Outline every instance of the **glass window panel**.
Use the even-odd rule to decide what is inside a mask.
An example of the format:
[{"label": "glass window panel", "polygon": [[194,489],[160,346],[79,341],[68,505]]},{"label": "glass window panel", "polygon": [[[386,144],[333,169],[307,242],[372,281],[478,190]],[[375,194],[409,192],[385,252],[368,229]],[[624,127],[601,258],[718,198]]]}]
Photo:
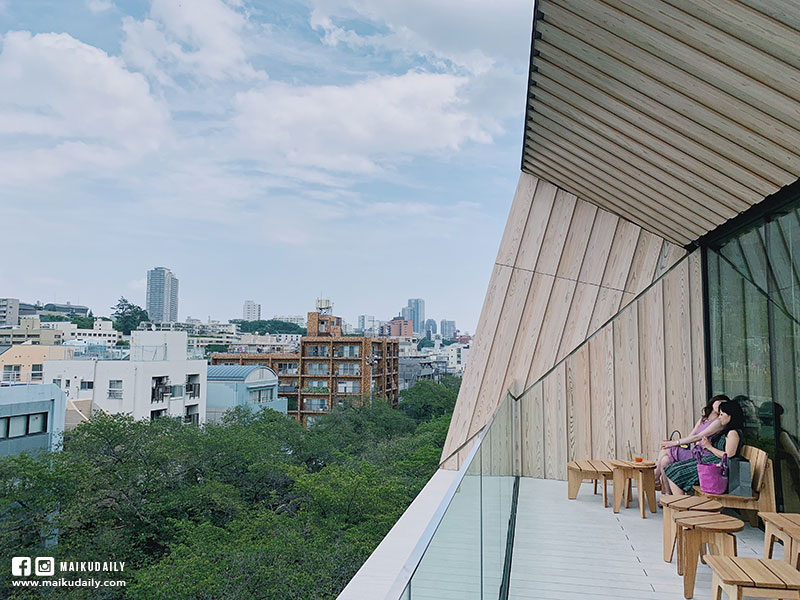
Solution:
[{"label": "glass window panel", "polygon": [[0,439],[9,437],[8,436],[9,418],[0,418]]},{"label": "glass window panel", "polygon": [[46,431],[46,427],[47,413],[36,413],[38,414],[28,415],[28,434],[32,434],[41,433]]},{"label": "glass window panel", "polygon": [[21,416],[14,416],[9,418],[8,435],[9,438],[24,436],[26,433],[27,419],[27,415],[23,415]]}]

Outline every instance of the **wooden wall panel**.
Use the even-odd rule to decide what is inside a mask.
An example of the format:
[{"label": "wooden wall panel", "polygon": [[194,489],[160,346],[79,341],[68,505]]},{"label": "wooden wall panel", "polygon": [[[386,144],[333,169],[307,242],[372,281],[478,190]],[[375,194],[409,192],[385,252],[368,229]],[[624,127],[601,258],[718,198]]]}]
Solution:
[{"label": "wooden wall panel", "polygon": [[591,401],[592,443],[592,457],[611,457],[616,455],[616,426],[615,403],[614,356],[612,327],[605,327],[589,340]]},{"label": "wooden wall panel", "polygon": [[[562,190],[549,182],[525,176],[519,183],[487,294],[442,458],[486,424],[509,391],[517,396],[555,368],[545,386],[538,387],[535,410],[521,401],[518,424],[521,439],[527,426],[539,427],[541,441],[522,443],[517,465],[527,461],[526,471],[561,476],[561,457],[603,454],[604,459],[616,454],[626,437],[639,435],[643,445],[652,444],[666,426],[664,401],[666,397],[662,283],[654,293],[648,288],[685,255],[685,251],[634,224]],[[687,305],[669,318],[684,338],[671,338],[670,367],[677,369],[687,364],[693,369],[704,360],[695,351],[685,326],[703,311]],[[670,413],[676,417],[704,385],[701,379],[690,379],[686,384],[670,383],[673,403]],[[623,373],[622,365],[634,365],[636,356],[642,373],[661,359],[661,377],[650,383],[633,373]],[[670,288],[670,307],[691,302],[688,270],[682,283]],[[628,303],[635,304],[625,323],[613,324]],[[564,440],[548,456],[544,438]],[[653,338],[662,345],[651,358],[646,348]],[[557,404],[547,404],[548,394]],[[641,395],[634,404],[637,386]]]},{"label": "wooden wall panel", "polygon": [[637,453],[642,451],[641,426],[641,414],[638,317],[638,311],[634,305],[621,312],[612,324],[614,349],[614,376],[616,431],[616,456],[625,458],[627,443]]},{"label": "wooden wall panel", "polygon": [[649,459],[655,458],[660,441],[667,437],[666,412],[666,397],[664,341],[663,282],[659,281],[635,304],[638,310],[641,412],[642,419],[641,430],[643,449]]},{"label": "wooden wall panel", "polygon": [[533,477],[544,477],[544,439],[543,435],[544,413],[542,389],[542,383],[540,382],[533,386],[520,402],[520,409],[522,425],[522,476]]},{"label": "wooden wall panel", "polygon": [[532,280],[520,325],[515,337],[502,390],[508,390],[515,395],[521,394],[526,387],[527,383],[528,368],[531,363],[539,336],[540,330],[543,323],[540,317],[544,312],[548,303],[555,278],[551,276],[535,273]]},{"label": "wooden wall panel", "polygon": [[567,460],[576,460],[592,456],[591,417],[591,402],[589,346],[585,344],[565,361],[566,369],[566,380],[567,438]]},{"label": "wooden wall panel", "polygon": [[533,201],[535,191],[539,180],[535,177],[525,174],[519,179],[505,231],[502,238],[496,261],[497,264],[511,266],[515,264],[523,235]]},{"label": "wooden wall panel", "polygon": [[563,361],[550,373],[543,380],[544,434],[545,477],[552,479],[565,479],[566,475],[567,450],[566,387],[566,368]]},{"label": "wooden wall panel", "polygon": [[691,332],[689,297],[689,285],[688,260],[684,262],[666,275],[663,282],[664,310],[665,365],[667,429],[679,429],[683,435],[690,431],[695,421],[694,414],[693,389],[691,371],[692,364],[691,355],[691,339],[687,332]]}]

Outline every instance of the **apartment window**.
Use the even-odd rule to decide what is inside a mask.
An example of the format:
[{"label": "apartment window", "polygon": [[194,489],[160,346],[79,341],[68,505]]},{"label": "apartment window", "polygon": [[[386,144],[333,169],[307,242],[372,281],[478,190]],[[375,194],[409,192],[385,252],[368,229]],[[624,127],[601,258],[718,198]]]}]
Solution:
[{"label": "apartment window", "polygon": [[361,376],[361,365],[357,363],[341,363],[337,365],[337,374],[341,376]]},{"label": "apartment window", "polygon": [[307,365],[307,375],[329,375],[329,367],[327,363],[311,363]]},{"label": "apartment window", "polygon": [[306,411],[316,411],[320,412],[328,410],[327,401],[322,398],[304,398],[304,406]]},{"label": "apartment window", "polygon": [[171,396],[174,398],[178,398],[183,397],[184,393],[184,386],[182,385],[174,385],[172,386],[171,387]]},{"label": "apartment window", "polygon": [[108,388],[108,399],[114,399],[121,400],[123,397],[123,380],[110,380]]},{"label": "apartment window", "polygon": [[360,356],[360,345],[340,345],[337,349],[337,356],[339,357],[356,358]]},{"label": "apartment window", "polygon": [[28,415],[28,433],[29,435],[46,432],[47,413],[38,413],[36,414]]},{"label": "apartment window", "polygon": [[152,410],[151,413],[151,417],[150,415],[151,420],[154,420],[158,418],[163,417],[167,415],[167,409],[161,409],[159,410]]},{"label": "apartment window", "polygon": [[10,382],[16,382],[20,380],[21,365],[4,365],[3,370],[3,381]]},{"label": "apartment window", "polygon": [[60,390],[62,381],[60,378],[54,378],[52,381],[53,384],[58,386]]},{"label": "apartment window", "polygon": [[81,381],[80,385],[80,389],[83,390],[93,390],[93,381]]},{"label": "apartment window", "polygon": [[359,393],[359,381],[340,381],[337,385],[337,393],[343,393],[352,394]]},{"label": "apartment window", "polygon": [[31,374],[31,381],[43,381],[43,364],[33,364]]},{"label": "apartment window", "polygon": [[19,416],[13,416],[9,418],[8,433],[9,438],[26,436],[27,420],[27,415],[21,415]]}]

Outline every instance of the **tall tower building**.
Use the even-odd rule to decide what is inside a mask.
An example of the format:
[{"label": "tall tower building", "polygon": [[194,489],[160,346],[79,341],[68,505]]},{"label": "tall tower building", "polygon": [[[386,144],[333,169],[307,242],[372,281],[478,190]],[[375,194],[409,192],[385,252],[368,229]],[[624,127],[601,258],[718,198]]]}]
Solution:
[{"label": "tall tower building", "polygon": [[179,279],[166,267],[157,267],[148,271],[147,277],[146,309],[152,322],[178,322],[178,299]]},{"label": "tall tower building", "polygon": [[256,321],[261,319],[261,305],[251,300],[245,300],[243,307],[243,320],[248,321]]},{"label": "tall tower building", "polygon": [[413,298],[408,300],[408,307],[411,312],[411,319],[413,322],[414,333],[424,333],[425,321],[425,303],[423,299],[419,298]]},{"label": "tall tower building", "polygon": [[452,338],[456,330],[456,325],[455,321],[451,320],[444,320],[444,319],[440,321],[440,333],[443,339],[448,340]]}]

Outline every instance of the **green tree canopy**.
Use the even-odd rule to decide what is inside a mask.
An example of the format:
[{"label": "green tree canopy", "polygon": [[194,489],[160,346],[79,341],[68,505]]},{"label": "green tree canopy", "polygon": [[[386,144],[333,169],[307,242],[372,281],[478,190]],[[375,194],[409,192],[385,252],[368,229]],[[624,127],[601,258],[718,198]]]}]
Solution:
[{"label": "green tree canopy", "polygon": [[274,334],[298,334],[305,335],[307,330],[293,323],[273,319],[269,320],[265,320],[247,321],[239,319],[235,319],[228,322],[238,324],[243,333],[253,333],[263,335],[267,333]]},{"label": "green tree canopy", "polygon": [[126,298],[121,297],[116,306],[112,307],[113,327],[124,334],[128,335],[139,326],[140,322],[148,321],[149,317],[146,311],[142,308],[130,302]]}]

